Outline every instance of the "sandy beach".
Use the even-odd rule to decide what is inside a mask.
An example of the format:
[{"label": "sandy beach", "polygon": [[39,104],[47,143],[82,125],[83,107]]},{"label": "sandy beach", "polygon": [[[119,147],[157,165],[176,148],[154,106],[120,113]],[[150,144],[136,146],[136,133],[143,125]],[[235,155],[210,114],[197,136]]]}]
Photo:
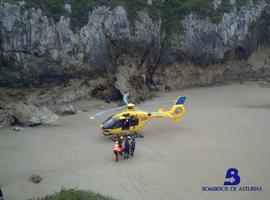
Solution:
[{"label": "sandy beach", "polygon": [[[113,162],[112,141],[108,138],[99,133],[99,125],[109,114],[92,121],[88,119],[94,112],[99,111],[101,107],[112,107],[116,104],[108,104],[97,101],[90,101],[77,103],[78,108],[88,108],[89,112],[79,112],[75,115],[61,117],[56,123],[48,126],[26,127],[23,131],[16,132],[10,127],[0,128],[0,182],[6,200],[24,200],[49,194],[59,190],[63,187],[85,189],[104,194],[120,200],[189,200],[223,200],[228,199],[265,200],[270,198],[270,130],[270,88],[261,86],[257,83],[246,83],[213,87],[185,89],[178,91],[163,93],[158,97],[139,106],[143,110],[154,111],[161,107],[167,109],[172,105],[166,100],[175,99],[180,95],[187,95],[186,107],[187,112],[181,122],[175,123],[167,119],[158,119],[149,123],[141,133],[145,137],[137,139],[137,147],[134,158],[127,160],[121,160],[117,163]],[[202,192],[202,186],[223,186],[227,169],[232,167],[238,169],[241,180],[240,186],[261,186],[264,191],[256,192],[247,191],[243,192]],[[42,181],[38,184],[31,183],[27,180],[33,173],[42,177]],[[151,106],[148,102],[158,102]]]}]

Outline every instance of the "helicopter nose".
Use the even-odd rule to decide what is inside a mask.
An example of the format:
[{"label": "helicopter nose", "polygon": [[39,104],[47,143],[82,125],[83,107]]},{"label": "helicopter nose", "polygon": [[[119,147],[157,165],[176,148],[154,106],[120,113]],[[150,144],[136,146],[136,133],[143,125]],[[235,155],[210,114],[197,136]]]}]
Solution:
[{"label": "helicopter nose", "polygon": [[100,127],[102,131],[105,131],[106,130],[103,126],[102,124]]},{"label": "helicopter nose", "polygon": [[110,135],[110,131],[107,129],[103,128],[102,124],[100,127],[101,129],[101,133],[106,136]]},{"label": "helicopter nose", "polygon": [[103,130],[101,131],[109,132],[109,130],[105,128],[104,128],[103,124],[99,127]]}]

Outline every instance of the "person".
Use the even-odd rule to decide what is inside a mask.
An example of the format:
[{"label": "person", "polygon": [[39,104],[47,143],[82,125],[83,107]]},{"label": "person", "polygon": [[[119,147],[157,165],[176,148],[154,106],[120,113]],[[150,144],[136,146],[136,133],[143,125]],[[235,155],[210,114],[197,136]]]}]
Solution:
[{"label": "person", "polygon": [[129,123],[129,119],[125,119],[127,120],[124,120],[122,128],[124,130],[129,130],[130,124]]},{"label": "person", "polygon": [[135,139],[136,138],[132,137],[130,150],[131,156],[134,156],[136,143],[135,140]]},{"label": "person", "polygon": [[118,141],[116,141],[113,146],[113,151],[115,155],[115,162],[118,162],[119,158],[120,151],[121,151]]},{"label": "person", "polygon": [[123,139],[123,136],[120,136],[118,140],[119,144],[121,144],[122,145],[124,137]]},{"label": "person", "polygon": [[1,189],[2,186],[0,184],[0,200],[1,200],[5,199],[3,198],[2,187]]},{"label": "person", "polygon": [[118,143],[120,150],[119,154],[122,156],[123,146],[123,136],[120,136],[119,140],[118,138]]},{"label": "person", "polygon": [[124,148],[124,159],[128,159],[129,157],[130,151],[130,147],[129,138],[127,137],[125,141]]}]

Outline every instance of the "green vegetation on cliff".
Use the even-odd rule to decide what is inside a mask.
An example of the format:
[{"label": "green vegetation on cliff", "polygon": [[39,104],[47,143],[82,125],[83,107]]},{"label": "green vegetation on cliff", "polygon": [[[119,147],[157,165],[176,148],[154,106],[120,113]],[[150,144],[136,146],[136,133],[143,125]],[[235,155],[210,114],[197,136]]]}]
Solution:
[{"label": "green vegetation on cliff", "polygon": [[[216,20],[226,12],[230,11],[231,7],[229,0],[223,0],[219,8],[215,10],[213,6],[213,0],[152,0],[152,4],[148,4],[148,0],[25,0],[26,6],[29,7],[41,8],[45,14],[54,17],[58,17],[62,15],[68,15],[77,19],[80,21],[87,21],[88,14],[89,10],[91,10],[96,6],[104,5],[113,6],[121,5],[125,7],[129,13],[129,14],[133,15],[137,11],[142,9],[148,11],[150,15],[154,18],[163,18],[168,26],[172,26],[175,21],[179,21],[183,16],[191,12],[194,12],[203,17],[208,17],[212,18]],[[72,14],[67,13],[64,8],[64,4],[70,4],[72,9]],[[246,4],[247,0],[236,0],[237,6]],[[4,1],[13,3],[18,2],[18,0],[4,0]],[[254,0],[255,3],[259,0]]]},{"label": "green vegetation on cliff", "polygon": [[103,196],[103,195],[98,194],[87,191],[85,191],[74,189],[61,189],[61,191],[59,192],[54,193],[56,194],[46,196],[46,197],[40,198],[37,200],[113,200],[112,198]]},{"label": "green vegetation on cliff", "polygon": [[[162,19],[162,28],[167,32],[177,31],[180,27],[181,30],[180,20],[186,15],[192,12],[197,14],[199,17],[204,18],[208,17],[214,22],[219,22],[222,18],[223,14],[230,11],[232,9],[232,5],[230,4],[229,0],[223,0],[221,4],[217,9],[214,9],[213,0],[153,0],[149,5],[148,0],[25,0],[25,7],[28,8],[33,7],[37,8],[41,8],[45,15],[58,19],[61,16],[70,16],[75,25],[83,25],[87,23],[89,11],[93,9],[94,7],[104,5],[108,6],[113,7],[120,5],[124,7],[127,11],[129,19],[133,20],[136,19],[136,11],[143,10],[149,13],[150,16],[154,19]],[[248,2],[245,0],[236,0],[236,7],[238,8],[241,6],[246,4]],[[70,13],[65,10],[64,7],[65,4],[70,4],[72,12]],[[2,1],[13,3],[18,2],[18,0],[4,0]],[[258,0],[253,0],[254,4],[258,2]]]}]

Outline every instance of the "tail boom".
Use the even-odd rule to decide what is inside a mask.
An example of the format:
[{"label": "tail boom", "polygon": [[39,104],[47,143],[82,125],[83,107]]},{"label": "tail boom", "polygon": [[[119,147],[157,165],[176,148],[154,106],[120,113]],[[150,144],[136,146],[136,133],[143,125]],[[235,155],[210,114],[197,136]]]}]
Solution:
[{"label": "tail boom", "polygon": [[159,117],[169,118],[173,120],[174,122],[178,122],[183,116],[185,114],[186,110],[184,106],[185,101],[186,97],[184,96],[180,96],[176,102],[171,108],[169,111],[164,111],[161,109],[158,110],[160,111],[154,112],[152,114],[152,118],[161,118]]}]

